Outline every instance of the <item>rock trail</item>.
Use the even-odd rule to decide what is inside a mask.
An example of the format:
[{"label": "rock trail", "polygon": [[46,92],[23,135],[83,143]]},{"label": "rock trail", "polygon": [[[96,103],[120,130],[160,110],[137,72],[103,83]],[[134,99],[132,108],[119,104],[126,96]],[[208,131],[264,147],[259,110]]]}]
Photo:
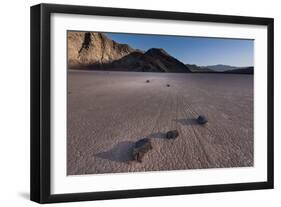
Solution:
[{"label": "rock trail", "polygon": [[[167,74],[151,73],[84,71],[74,71],[70,70],[68,76],[68,92],[67,143],[67,175],[149,171],[239,167],[254,166],[253,147],[254,142],[253,135],[253,76],[249,75],[197,74]],[[139,139],[150,138],[153,148],[144,157],[141,163],[133,161],[131,154],[134,145]],[[201,113],[209,119],[205,125],[199,125],[195,120]],[[180,135],[175,139],[166,139],[166,133],[171,130],[177,130]],[[147,84],[146,80],[151,80]],[[165,86],[170,83],[170,87]]]}]

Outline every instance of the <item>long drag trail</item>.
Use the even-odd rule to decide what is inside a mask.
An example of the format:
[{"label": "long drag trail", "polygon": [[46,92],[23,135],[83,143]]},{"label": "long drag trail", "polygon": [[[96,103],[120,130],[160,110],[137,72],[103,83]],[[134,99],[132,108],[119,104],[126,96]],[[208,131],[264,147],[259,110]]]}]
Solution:
[{"label": "long drag trail", "polygon": [[[67,133],[67,175],[126,172],[172,170],[212,168],[238,167],[253,166],[253,75],[215,74],[172,74],[152,73],[85,71],[68,71]],[[142,163],[132,161],[131,151],[134,144],[137,140],[147,137],[152,139],[153,148],[144,158]],[[175,129],[179,130],[179,137],[174,140],[165,140],[165,132]],[[205,126],[198,125],[195,120],[200,113],[207,116],[209,121]],[[151,80],[147,84],[146,80]],[[170,83],[170,87],[165,86]]]}]

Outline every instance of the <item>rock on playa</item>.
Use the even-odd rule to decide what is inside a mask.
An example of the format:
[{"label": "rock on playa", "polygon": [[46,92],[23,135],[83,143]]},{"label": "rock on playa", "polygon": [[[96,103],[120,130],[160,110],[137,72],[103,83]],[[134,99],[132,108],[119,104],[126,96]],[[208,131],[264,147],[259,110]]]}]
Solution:
[{"label": "rock on playa", "polygon": [[197,119],[197,122],[202,125],[206,124],[208,122],[207,118],[203,115],[199,115]]},{"label": "rock on playa", "polygon": [[139,161],[137,162],[142,162],[142,160],[144,156],[148,151],[152,149],[152,145],[150,139],[146,138],[145,138],[138,140],[135,144],[135,145],[133,149],[133,156],[134,160]]},{"label": "rock on playa", "polygon": [[166,135],[166,138],[169,139],[174,139],[178,137],[179,136],[179,132],[176,130],[171,130],[173,131],[168,131]]}]

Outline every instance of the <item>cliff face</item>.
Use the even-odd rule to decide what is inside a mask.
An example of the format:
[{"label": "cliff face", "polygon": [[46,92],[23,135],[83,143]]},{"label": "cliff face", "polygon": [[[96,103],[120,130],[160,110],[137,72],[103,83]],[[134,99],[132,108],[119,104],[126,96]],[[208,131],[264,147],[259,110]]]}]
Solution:
[{"label": "cliff face", "polygon": [[102,33],[90,32],[68,32],[68,68],[79,68],[84,66],[100,64],[107,64],[119,59],[129,54],[135,50],[128,45],[124,44],[120,44],[108,38]]},{"label": "cliff face", "polygon": [[191,71],[183,63],[170,55],[164,50],[160,48],[152,48],[145,52],[132,48],[126,44],[120,44],[110,39],[102,33],[90,32],[68,32],[68,69],[82,69],[97,70],[120,71],[154,72],[180,72],[185,73]]}]

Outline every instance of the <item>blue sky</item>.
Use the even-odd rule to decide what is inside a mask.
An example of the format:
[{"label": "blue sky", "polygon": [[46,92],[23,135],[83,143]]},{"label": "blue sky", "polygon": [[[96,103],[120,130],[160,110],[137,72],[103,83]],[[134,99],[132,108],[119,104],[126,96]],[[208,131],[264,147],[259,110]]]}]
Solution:
[{"label": "blue sky", "polygon": [[201,66],[221,64],[236,66],[253,66],[254,56],[253,58],[254,44],[254,40],[238,39],[213,38],[197,37],[190,37],[158,35],[127,34],[115,33],[105,33],[108,37],[120,43],[128,44],[132,47],[136,49],[140,49],[145,51],[151,48],[162,48],[166,50],[169,54],[175,57],[184,63],[192,64],[196,64]]}]

